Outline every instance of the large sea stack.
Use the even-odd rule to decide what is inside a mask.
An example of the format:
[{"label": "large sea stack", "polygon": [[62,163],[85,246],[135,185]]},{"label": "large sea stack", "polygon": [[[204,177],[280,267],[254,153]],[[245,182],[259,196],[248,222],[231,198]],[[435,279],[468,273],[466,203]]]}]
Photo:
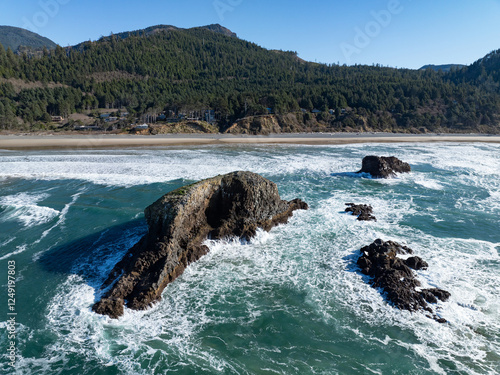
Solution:
[{"label": "large sea stack", "polygon": [[148,225],[148,233],[128,251],[121,261],[116,265],[103,285],[103,289],[109,288],[93,307],[94,312],[116,318],[123,314],[124,306],[137,310],[145,309],[160,298],[166,285],[182,274],[188,264],[195,261],[208,252],[208,248],[202,244],[206,238],[218,239],[235,236],[244,239],[249,239],[256,234],[257,227],[268,231],[276,225],[287,222],[295,209],[308,209],[307,204],[299,199],[291,201],[281,200],[276,184],[254,173],[248,172],[235,172],[200,181],[194,184],[180,188],[167,194],[145,209],[145,215]]},{"label": "large sea stack", "polygon": [[388,178],[395,177],[397,173],[404,173],[411,172],[411,168],[409,164],[393,156],[389,157],[377,156],[370,155],[363,158],[362,162],[362,166],[361,170],[356,173],[366,173],[370,174],[374,178]]}]

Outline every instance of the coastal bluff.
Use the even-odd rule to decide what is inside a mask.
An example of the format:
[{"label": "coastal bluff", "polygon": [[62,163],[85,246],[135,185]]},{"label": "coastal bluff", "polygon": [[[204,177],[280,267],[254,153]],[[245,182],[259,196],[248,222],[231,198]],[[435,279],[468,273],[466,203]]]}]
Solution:
[{"label": "coastal bluff", "polygon": [[123,315],[125,305],[131,309],[142,310],[161,299],[161,293],[167,285],[183,273],[187,265],[197,260],[210,250],[203,243],[206,238],[217,239],[236,237],[247,240],[255,235],[258,227],[268,231],[276,225],[286,223],[296,209],[308,209],[308,205],[299,199],[287,201],[280,198],[276,184],[252,172],[239,171],[203,180],[170,192],[145,209],[145,215],[148,226],[148,233],[127,252],[121,261],[117,263],[101,288],[104,292],[101,299],[93,305],[92,310],[97,313],[117,318]]}]

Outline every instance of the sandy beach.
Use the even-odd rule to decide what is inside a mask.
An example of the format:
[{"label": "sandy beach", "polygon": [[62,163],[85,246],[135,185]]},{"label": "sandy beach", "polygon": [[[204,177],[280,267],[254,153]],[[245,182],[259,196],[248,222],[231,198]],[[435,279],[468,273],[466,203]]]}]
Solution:
[{"label": "sandy beach", "polygon": [[421,142],[473,142],[500,143],[500,135],[460,134],[428,134],[422,135],[375,133],[315,133],[311,134],[275,134],[266,136],[233,135],[221,134],[198,134],[192,135],[182,134],[147,136],[127,135],[29,135],[25,134],[15,135],[0,135],[0,149],[14,150],[19,149],[53,149],[66,148],[70,149],[81,148],[145,147],[150,146],[208,145],[227,144],[303,144],[314,145],[370,143]]}]

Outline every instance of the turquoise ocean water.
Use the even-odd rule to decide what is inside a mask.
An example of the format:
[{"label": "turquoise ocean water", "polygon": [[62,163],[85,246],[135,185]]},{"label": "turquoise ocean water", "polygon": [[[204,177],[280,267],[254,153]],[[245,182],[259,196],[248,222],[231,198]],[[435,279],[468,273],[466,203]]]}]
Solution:
[{"label": "turquoise ocean water", "polygon": [[[320,146],[218,146],[113,150],[0,151],[0,373],[30,374],[499,374],[500,366],[500,145],[435,143]],[[99,287],[115,263],[146,231],[143,209],[168,191],[194,181],[235,170],[253,170],[276,183],[283,199],[301,198],[310,204],[310,210],[296,212],[288,225],[276,227],[269,233],[261,232],[247,245],[237,241],[209,242],[210,252],[165,289],[162,301],[147,311],[127,311],[119,321],[96,315],[90,309],[99,294]],[[377,290],[370,287],[355,266],[359,248],[378,238],[405,243],[430,264],[427,270],[417,272],[423,286],[435,286],[451,291],[451,299],[434,307],[449,323],[441,325],[419,313],[395,310],[385,302]],[[365,155],[394,155],[411,164],[414,172],[389,180],[375,180],[354,175]],[[7,268],[14,260],[16,275],[16,371],[9,367],[7,355],[8,337]],[[346,202],[372,204],[378,222],[359,222],[343,212]]]}]

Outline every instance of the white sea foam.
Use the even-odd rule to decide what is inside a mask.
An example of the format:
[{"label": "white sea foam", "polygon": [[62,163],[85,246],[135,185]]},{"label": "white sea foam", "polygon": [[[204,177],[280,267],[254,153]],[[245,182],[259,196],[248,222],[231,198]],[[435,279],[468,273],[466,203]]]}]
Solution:
[{"label": "white sea foam", "polygon": [[3,260],[11,258],[12,256],[20,254],[26,251],[27,247],[26,243],[25,245],[17,246],[15,251],[12,252],[1,257],[0,256],[0,260]]},{"label": "white sea foam", "polygon": [[[168,149],[130,151],[126,153],[114,151],[102,151],[96,154],[84,153],[63,155],[59,154],[50,155],[14,156],[3,157],[0,176],[46,180],[69,179],[78,179],[90,181],[97,184],[127,186],[170,181],[180,179],[197,180],[238,170],[248,170],[263,174],[273,174],[284,175],[302,171],[306,173],[319,172],[323,173],[344,172],[360,169],[357,165],[350,168],[348,159],[328,159],[321,155],[311,155],[307,160],[300,155],[295,156],[287,152],[288,148],[265,147],[252,148],[238,152],[234,151],[228,155],[225,148],[217,147],[208,147],[190,150]],[[261,154],[265,149],[270,154],[266,157]],[[293,146],[299,150],[300,146]],[[271,152],[276,150],[281,152]]]},{"label": "white sea foam", "polygon": [[[361,158],[368,153],[381,153],[377,149],[380,145],[323,146],[319,152],[310,154],[305,157],[301,154],[302,150],[309,150],[304,146],[251,146],[235,148],[216,146],[207,146],[185,150],[174,148],[166,149],[118,151],[102,151],[39,155],[10,155],[2,156],[2,168],[0,176],[51,180],[58,179],[80,179],[106,185],[121,185],[126,186],[183,179],[194,180],[209,177],[216,173],[225,173],[235,170],[250,170],[264,174],[283,175],[300,172],[309,173],[334,173],[353,172],[360,169]],[[464,169],[479,175],[498,174],[500,161],[497,145],[488,145],[481,148],[469,145],[441,144],[430,152],[426,146],[394,144],[390,153],[417,166],[430,163],[434,167],[453,171]],[[351,153],[350,157],[345,154],[346,147],[350,149]],[[394,180],[388,180],[380,183],[394,184]]]},{"label": "white sea foam", "polygon": [[6,240],[2,243],[0,244],[0,248],[5,246],[7,245],[16,239],[16,237],[12,237]]},{"label": "white sea foam", "polygon": [[47,198],[49,194],[35,194],[19,193],[14,195],[1,197],[0,200],[0,205],[5,210],[1,218],[0,216],[0,222],[15,220],[22,222],[27,227],[47,223],[56,217],[60,212],[50,207],[36,205],[37,203]]},{"label": "white sea foam", "polygon": [[434,180],[416,180],[415,182],[420,185],[426,188],[436,190],[443,190],[444,188],[444,186],[438,182]]},{"label": "white sea foam", "polygon": [[[56,223],[52,226],[44,231],[38,239],[33,242],[34,246],[39,243],[51,233],[54,229],[59,227],[65,223],[66,217],[68,213],[70,208],[74,205],[78,198],[84,193],[85,189],[80,189],[79,191],[71,196],[71,201],[65,205],[61,211],[60,211],[58,219]],[[41,255],[49,250],[58,243],[51,243],[50,247],[46,248],[42,251],[38,252],[33,255],[33,261],[37,261]]]},{"label": "white sea foam", "polygon": [[491,210],[495,210],[496,212],[500,212],[500,186],[499,186],[494,190],[488,190],[489,196],[486,200],[485,198],[484,204],[492,208],[491,209]]}]

